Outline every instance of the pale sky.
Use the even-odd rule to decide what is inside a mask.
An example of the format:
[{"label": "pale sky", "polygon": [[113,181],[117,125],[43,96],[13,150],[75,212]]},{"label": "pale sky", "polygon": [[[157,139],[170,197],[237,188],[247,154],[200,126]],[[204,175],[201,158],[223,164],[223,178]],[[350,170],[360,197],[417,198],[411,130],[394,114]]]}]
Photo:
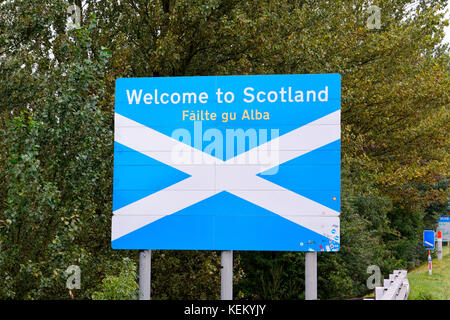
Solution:
[{"label": "pale sky", "polygon": [[[446,27],[445,31],[446,35],[445,34],[444,42],[449,43],[450,43],[450,25]],[[449,19],[450,15],[450,1],[447,5],[447,11],[446,18]]]}]

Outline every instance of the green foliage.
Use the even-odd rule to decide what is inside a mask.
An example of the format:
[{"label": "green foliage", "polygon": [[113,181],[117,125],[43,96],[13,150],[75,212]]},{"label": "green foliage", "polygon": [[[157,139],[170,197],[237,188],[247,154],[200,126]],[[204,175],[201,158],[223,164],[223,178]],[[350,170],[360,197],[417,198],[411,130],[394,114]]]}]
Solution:
[{"label": "green foliage", "polygon": [[242,262],[244,277],[237,285],[235,289],[238,298],[249,299],[264,299],[269,300],[292,299],[300,299],[304,298],[304,253],[278,252],[255,252],[239,252],[239,256]]},{"label": "green foliage", "polygon": [[66,49],[74,55],[73,59],[54,67],[53,72],[45,75],[46,87],[31,102],[31,107],[22,111],[10,121],[3,136],[7,155],[3,163],[7,188],[0,220],[7,221],[0,234],[1,255],[4,262],[0,266],[0,272],[6,275],[12,283],[12,291],[17,299],[59,298],[68,296],[65,288],[64,271],[70,265],[75,264],[80,266],[86,281],[96,277],[97,270],[89,266],[97,261],[97,256],[108,250],[109,236],[103,227],[109,219],[111,207],[111,196],[109,190],[112,159],[112,137],[110,120],[98,106],[98,97],[103,94],[101,89],[102,69],[107,55],[99,51],[97,61],[84,58],[82,54],[89,46],[89,29],[76,30],[72,40],[66,42]]},{"label": "green foliage", "polygon": [[100,291],[97,291],[92,294],[92,299],[97,300],[134,300],[138,299],[139,295],[139,287],[137,282],[137,269],[136,265],[132,260],[128,258],[124,258],[122,261],[122,266],[121,266],[119,275],[116,276],[112,275],[108,275],[103,279]]},{"label": "green foliage", "polygon": [[220,281],[220,256],[216,252],[200,251],[152,251],[152,295],[154,299],[220,299],[220,286],[216,286]]}]

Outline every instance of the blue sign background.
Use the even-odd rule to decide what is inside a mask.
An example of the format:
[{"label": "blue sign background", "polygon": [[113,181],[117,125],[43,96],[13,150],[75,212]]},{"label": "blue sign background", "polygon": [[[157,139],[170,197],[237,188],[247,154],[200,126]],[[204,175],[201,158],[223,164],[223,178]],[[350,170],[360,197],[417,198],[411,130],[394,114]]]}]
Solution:
[{"label": "blue sign background", "polygon": [[[141,212],[127,210],[141,200],[191,177],[188,173],[162,162],[119,142],[116,136],[114,148],[113,223],[112,247],[118,249],[177,249],[330,251],[339,251],[340,173],[340,142],[339,138],[278,166],[276,174],[265,174],[261,172],[257,176],[282,188],[313,201],[329,211],[337,213],[336,217],[318,216],[303,208],[291,208],[293,217],[305,210],[304,218],[294,219],[287,218],[237,195],[231,191],[224,190],[173,213],[159,217],[146,224],[137,221],[144,216],[157,215],[151,205]],[[339,74],[323,74],[319,75],[282,75],[149,78],[116,79],[115,113],[169,137],[179,128],[187,130],[194,139],[197,134],[194,123],[182,119],[182,110],[216,112],[217,120],[201,121],[202,133],[209,129],[218,130],[225,136],[227,129],[277,129],[280,137],[292,131],[340,110],[341,80]],[[244,88],[253,87],[255,95],[258,91],[270,92],[291,87],[293,91],[300,90],[305,92],[312,89],[317,93],[327,87],[328,93],[327,101],[282,102],[279,98],[277,102],[244,103]],[[207,92],[208,103],[184,104],[143,104],[129,104],[129,93],[133,90],[154,94],[156,89],[157,93]],[[224,112],[242,114],[246,108],[270,113],[270,120],[251,120],[239,118],[233,121],[223,122],[219,115]],[[233,103],[216,103],[216,93],[219,87],[224,92],[234,92]],[[223,162],[255,147],[247,143],[244,150],[234,150],[234,155],[209,153]],[[206,143],[197,146],[193,140],[191,146],[206,153]],[[266,140],[258,139],[256,147],[275,138],[269,134]],[[174,191],[171,201],[177,202],[177,195]],[[116,130],[122,126],[116,119]],[[339,127],[339,123],[330,123],[322,126],[334,125]],[[321,228],[328,231],[321,233],[316,230]],[[316,229],[310,228],[307,222],[312,226],[318,225]],[[167,152],[167,150],[144,150]],[[223,151],[227,148],[223,140]]]}]

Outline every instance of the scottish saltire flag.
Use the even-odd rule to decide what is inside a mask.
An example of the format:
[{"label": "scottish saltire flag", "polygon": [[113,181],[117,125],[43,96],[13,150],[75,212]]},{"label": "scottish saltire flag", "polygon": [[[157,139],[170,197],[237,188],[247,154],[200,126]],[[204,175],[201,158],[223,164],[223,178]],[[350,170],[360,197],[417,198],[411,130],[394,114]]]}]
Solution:
[{"label": "scottish saltire flag", "polygon": [[318,74],[314,75],[277,75],[141,78],[117,79],[115,98],[114,172],[112,234],[112,249],[241,250],[304,251],[339,251],[340,179],[340,112],[341,80],[339,74]]}]

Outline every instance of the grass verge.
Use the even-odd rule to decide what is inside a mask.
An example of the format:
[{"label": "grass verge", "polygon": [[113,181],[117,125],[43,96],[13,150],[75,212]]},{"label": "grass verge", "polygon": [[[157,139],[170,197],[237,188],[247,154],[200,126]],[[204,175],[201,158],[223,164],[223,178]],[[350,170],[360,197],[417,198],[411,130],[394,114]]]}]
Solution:
[{"label": "grass verge", "polygon": [[410,286],[410,293],[408,299],[411,300],[450,300],[450,261],[449,246],[444,246],[443,251],[444,255],[442,260],[432,259],[432,275],[429,275],[428,270],[428,263],[425,263],[414,269],[408,272],[408,278]]}]

